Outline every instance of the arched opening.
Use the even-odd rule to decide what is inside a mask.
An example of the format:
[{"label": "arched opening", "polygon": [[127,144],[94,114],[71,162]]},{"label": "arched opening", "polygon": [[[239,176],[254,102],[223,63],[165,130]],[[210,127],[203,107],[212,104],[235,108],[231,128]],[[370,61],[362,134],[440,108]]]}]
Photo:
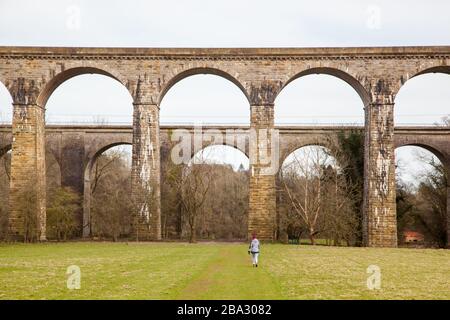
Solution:
[{"label": "arched opening", "polygon": [[[235,219],[231,214],[230,205],[242,206],[234,212],[242,216],[248,205],[248,182],[244,182],[246,191],[239,194],[234,193],[247,178],[248,166],[248,159],[241,168],[233,166],[237,160],[233,158],[233,153],[243,153],[231,147],[217,146],[207,147],[193,156],[192,160],[187,163],[176,165],[170,157],[165,157],[161,164],[162,170],[161,190],[162,228],[162,234],[163,238],[193,237],[191,241],[198,236],[202,239],[245,239],[247,230],[241,231],[245,226],[241,222],[236,230],[231,230],[232,224],[224,223],[226,219]],[[223,71],[207,68],[197,68],[180,73],[168,82],[160,98],[160,119],[162,125],[175,124],[202,125],[227,124],[250,125],[250,112],[249,103],[244,88],[236,79]],[[226,200],[237,196],[247,197],[246,202]],[[203,164],[197,163],[199,155],[208,162]],[[216,153],[223,148],[227,149],[217,158]],[[206,192],[192,192],[195,186]],[[225,227],[220,231],[218,221],[222,221]],[[221,209],[217,204],[219,199],[224,202]],[[215,200],[213,194],[221,196]],[[190,216],[195,222],[189,223]],[[210,157],[204,157],[208,153]],[[191,192],[192,196],[186,196]]]},{"label": "arched opening", "polygon": [[414,145],[412,146],[404,146],[397,148],[395,152],[396,162],[396,186],[397,222],[399,243],[404,246],[421,246],[446,247],[447,238],[447,203],[449,195],[448,192],[448,173],[444,163],[439,159],[443,159],[440,153],[432,148]]},{"label": "arched opening", "polygon": [[158,101],[159,105],[167,93],[175,84],[184,79],[194,75],[214,75],[228,80],[234,84],[238,87],[247,99],[248,99],[246,90],[240,82],[235,78],[228,73],[219,69],[211,68],[192,68],[194,69],[189,69],[182,72],[178,74],[168,81],[167,85],[163,89]]},{"label": "arched opening", "polygon": [[204,148],[196,153],[192,158],[191,162],[194,164],[214,164],[226,166],[230,166],[234,171],[244,171],[249,170],[249,159],[247,155],[242,151],[234,147],[226,145],[212,145]]},{"label": "arched opening", "polygon": [[[115,76],[101,69],[86,67],[74,68],[62,72],[54,77],[46,86],[38,98],[38,104],[46,107],[46,124],[55,125],[77,124],[102,126],[107,125],[131,125],[133,112],[132,98],[128,90]],[[81,226],[85,235],[87,231],[90,236],[91,226],[91,220],[86,226],[85,219],[86,212],[90,215],[90,203],[87,209],[84,205],[87,201],[80,192],[79,188],[75,190],[68,187],[57,188],[52,201],[48,201],[47,215],[60,218],[63,214],[67,222],[56,233],[57,239],[81,235]],[[116,239],[115,234],[104,234],[104,236],[110,236]],[[47,179],[48,189],[51,180]],[[87,180],[89,182],[89,174]]]},{"label": "arched opening", "polygon": [[438,68],[433,68],[422,72],[410,79],[402,86],[395,98],[394,116],[395,124],[399,126],[428,125],[450,125],[450,89],[450,77],[449,73],[450,69]]},{"label": "arched opening", "polygon": [[84,124],[107,125],[131,125],[133,111],[132,98],[128,91],[119,81],[115,80],[109,76],[97,72],[94,74],[76,74],[70,77],[64,76],[64,82],[59,82],[62,80],[54,80],[55,84],[49,85],[52,89],[46,89],[51,95],[48,96],[48,102],[45,96],[41,97],[42,101],[46,102],[46,124]]},{"label": "arched opening", "polygon": [[349,183],[351,180],[350,165],[344,156],[335,150],[315,145],[298,148],[288,156],[282,164],[278,179],[277,208],[278,232],[280,240],[287,242],[300,243],[302,239],[308,239],[311,244],[356,245],[360,237],[360,230],[359,226],[360,212],[358,197],[359,191],[356,184]]},{"label": "arched opening", "polygon": [[162,207],[162,232],[164,238],[179,237],[194,241],[198,239],[205,240],[243,240],[247,238],[249,158],[241,151],[233,147],[224,145],[211,145],[197,152],[187,164],[174,165],[170,162],[163,164]]},{"label": "arched opening", "polygon": [[[8,90],[1,81],[0,83],[0,125],[9,124],[13,123],[12,122],[12,113],[13,109],[12,105],[13,101],[9,91]],[[1,142],[0,140],[0,144],[1,146]]]},{"label": "arched opening", "polygon": [[131,236],[131,230],[133,206],[130,195],[131,193],[131,144],[120,142],[105,147],[98,151],[86,167],[85,172],[84,201],[83,228],[83,235],[95,238],[110,239],[116,241],[120,238],[125,238]]},{"label": "arched opening", "polygon": [[218,123],[223,124],[249,124],[250,120],[250,110],[248,100],[241,86],[236,84],[238,82],[222,72],[211,72],[211,70],[204,70],[201,72],[210,74],[197,74],[201,71],[196,69],[195,70],[181,75],[173,79],[171,84],[166,88],[166,92],[162,96],[160,104],[160,118],[161,124],[214,124]]},{"label": "arched opening", "polygon": [[46,85],[44,89],[40,93],[37,99],[37,104],[41,106],[45,106],[48,100],[53,93],[61,84],[70,79],[77,76],[89,74],[103,75],[111,78],[116,80],[120,82],[119,79],[109,72],[98,68],[92,67],[75,67],[62,71],[54,76]]},{"label": "arched opening", "polygon": [[301,73],[291,79],[284,87],[277,97],[275,103],[275,124],[284,125],[292,124],[297,125],[301,124],[308,125],[364,125],[364,105],[368,103],[369,97],[367,93],[360,83],[349,75],[339,70],[322,68],[318,68]]}]

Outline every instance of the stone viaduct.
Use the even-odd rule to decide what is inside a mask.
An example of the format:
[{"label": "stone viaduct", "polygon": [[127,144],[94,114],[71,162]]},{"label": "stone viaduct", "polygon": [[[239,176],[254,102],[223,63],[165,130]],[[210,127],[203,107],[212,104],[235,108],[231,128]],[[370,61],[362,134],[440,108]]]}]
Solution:
[{"label": "stone viaduct", "polygon": [[[183,78],[196,74],[214,74],[228,79],[241,89],[248,100],[250,111],[250,129],[258,133],[246,137],[245,151],[249,155],[251,166],[248,229],[249,234],[256,230],[262,239],[273,240],[275,225],[275,174],[267,174],[267,163],[263,161],[263,152],[271,153],[270,144],[274,122],[275,98],[284,87],[296,78],[310,74],[328,74],[346,81],[360,95],[365,111],[365,164],[364,187],[364,241],[367,246],[397,246],[394,149],[398,145],[418,145],[433,151],[449,169],[450,161],[450,146],[448,129],[409,128],[394,130],[393,114],[395,97],[402,85],[411,77],[432,72],[450,73],[450,47],[310,48],[217,48],[213,49],[115,48],[56,48],[34,47],[0,47],[0,80],[9,91],[13,100],[13,120],[9,135],[12,147],[9,228],[11,236],[19,238],[24,236],[24,216],[19,204],[22,195],[32,184],[36,201],[37,231],[41,240],[45,240],[45,149],[51,150],[57,157],[61,167],[63,185],[71,185],[82,191],[88,189],[88,182],[83,179],[99,152],[115,144],[131,143],[133,148],[132,163],[132,177],[133,195],[151,194],[152,204],[143,203],[138,213],[142,217],[134,228],[148,239],[160,239],[160,154],[170,128],[159,129],[159,106],[164,96],[172,86]],[[62,83],[72,77],[86,73],[96,73],[111,77],[124,85],[134,100],[133,128],[45,128],[45,105],[52,92]],[[286,128],[280,130],[281,158],[289,152],[288,146],[320,143],[320,136],[330,128]],[[6,150],[9,146],[3,145],[0,150]]]}]

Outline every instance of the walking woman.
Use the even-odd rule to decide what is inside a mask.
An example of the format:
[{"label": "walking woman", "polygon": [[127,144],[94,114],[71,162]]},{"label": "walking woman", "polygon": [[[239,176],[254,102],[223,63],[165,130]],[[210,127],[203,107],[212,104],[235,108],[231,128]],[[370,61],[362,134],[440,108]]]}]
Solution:
[{"label": "walking woman", "polygon": [[250,242],[248,253],[252,255],[252,259],[253,267],[258,267],[258,259],[260,248],[260,243],[255,234],[253,234],[251,244]]}]

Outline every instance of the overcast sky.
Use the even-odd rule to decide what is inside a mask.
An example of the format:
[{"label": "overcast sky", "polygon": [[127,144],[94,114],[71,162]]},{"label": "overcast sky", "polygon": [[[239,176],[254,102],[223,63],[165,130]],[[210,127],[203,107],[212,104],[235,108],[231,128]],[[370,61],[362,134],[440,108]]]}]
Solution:
[{"label": "overcast sky", "polygon": [[[81,1],[47,0],[0,0],[0,45],[37,46],[198,47],[292,47],[450,45],[450,0],[416,0],[376,1],[353,0],[345,1],[328,0],[308,1],[229,0],[225,1],[197,0],[174,1],[114,0]],[[276,123],[363,123],[362,101],[347,83],[330,76],[312,75],[298,79],[285,88],[276,101]],[[168,93],[161,104],[161,119],[162,123],[202,121],[206,122],[249,123],[249,108],[244,96],[234,85],[223,79],[212,76],[193,76],[178,83]],[[47,122],[106,121],[110,123],[131,123],[132,104],[127,91],[119,84],[108,78],[96,75],[86,75],[73,78],[60,86],[49,100],[47,106]],[[414,123],[431,124],[450,113],[450,76],[435,74],[412,79],[402,88],[396,101],[396,124]],[[0,121],[11,122],[10,96],[0,84]]]},{"label": "overcast sky", "polygon": [[271,46],[275,47],[320,46],[424,45],[437,45],[448,44],[450,25],[448,17],[450,2],[445,0],[398,0],[394,1],[332,0],[303,1],[243,0],[214,1],[208,0],[163,1],[133,0],[89,0],[83,1],[65,0],[1,0],[0,5],[0,42],[5,45],[94,46],[127,46],[188,47],[192,46],[217,47],[223,46],[240,47]]}]

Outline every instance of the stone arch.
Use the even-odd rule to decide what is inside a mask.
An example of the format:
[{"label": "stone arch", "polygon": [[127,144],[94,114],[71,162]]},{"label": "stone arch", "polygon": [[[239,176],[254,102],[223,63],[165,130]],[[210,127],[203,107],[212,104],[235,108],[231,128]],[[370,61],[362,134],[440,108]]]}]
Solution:
[{"label": "stone arch", "polygon": [[111,142],[106,143],[97,149],[98,150],[93,153],[93,155],[88,158],[84,171],[86,172],[88,170],[92,169],[92,166],[100,155],[109,149],[121,145],[132,145],[132,141],[120,140],[119,141]]},{"label": "stone arch", "polygon": [[[303,148],[308,147],[319,147],[324,149],[328,151],[330,151],[330,149],[329,145],[325,142],[316,140],[314,143],[314,141],[303,143],[299,145],[295,146],[293,146],[290,148],[285,150],[280,156],[278,175],[280,175],[282,167],[285,162],[287,158],[295,152]],[[330,156],[334,159],[335,159],[337,164],[338,164],[338,160],[332,155]]]},{"label": "stone arch", "polygon": [[[428,125],[441,121],[434,116],[441,115],[446,118],[448,114],[445,103],[449,98],[446,91],[442,97],[438,95],[442,88],[447,88],[450,81],[450,66],[440,65],[424,67],[413,74],[407,73],[403,74],[397,82],[394,93],[394,122],[398,125]],[[422,108],[422,104],[427,103],[427,108]],[[413,105],[418,101],[423,102],[419,105]],[[416,107],[411,109],[410,104]],[[439,100],[433,100],[439,96]],[[418,117],[415,119],[411,117]]]},{"label": "stone arch", "polygon": [[230,74],[229,73],[217,68],[207,67],[198,67],[196,68],[192,68],[181,72],[175,75],[170,79],[167,82],[163,87],[158,98],[158,105],[160,105],[164,97],[167,93],[175,84],[184,79],[190,76],[201,74],[206,74],[215,75],[225,79],[231,82],[237,86],[242,92],[250,104],[250,99],[248,94],[246,90],[239,80],[235,77]]},{"label": "stone arch", "polygon": [[[223,174],[215,175],[213,176],[218,180],[222,181],[221,177],[226,177],[226,175],[233,171],[233,175],[246,176],[246,180],[241,182],[240,186],[247,190],[247,192],[250,190],[250,181],[248,173],[250,169],[250,158],[245,152],[235,146],[227,144],[213,144],[215,143],[204,146],[195,152],[188,163],[183,169],[181,174],[189,176],[190,173],[189,168],[194,166],[196,157],[209,149],[220,148],[219,154],[209,154],[206,151],[206,156],[204,158],[205,162],[200,162],[210,167],[214,173],[214,169],[218,169]],[[224,210],[224,212],[229,214],[232,212],[239,212],[243,215],[239,216],[244,220],[236,220],[236,215],[230,220],[221,220],[222,222],[227,224],[228,226],[237,224],[244,228],[243,233],[233,239],[245,240],[248,234],[249,220],[249,208],[248,205],[245,211]],[[230,204],[234,204],[238,202],[229,199],[235,199],[233,195],[224,191],[223,187],[228,184],[223,185],[219,188],[214,187],[215,183],[212,183],[210,190],[212,199],[216,199],[215,195],[219,193],[223,193]],[[224,154],[232,152],[243,160],[239,164],[244,164],[245,169],[243,172],[239,170],[238,163],[233,161],[234,159],[225,159],[228,157]],[[244,201],[249,205],[250,198],[249,193],[240,193],[240,196],[245,195]],[[207,213],[219,219],[221,218],[216,215],[216,211],[212,210]],[[216,239],[223,239],[224,235],[220,236]],[[246,161],[241,157],[245,156]],[[219,167],[212,168],[214,166],[218,166]]]},{"label": "stone arch", "polygon": [[11,143],[6,143],[8,144],[0,144],[0,158],[1,158],[12,149],[12,147]]},{"label": "stone arch", "polygon": [[[286,173],[285,168],[289,173],[293,168],[298,176],[305,174],[312,169],[313,175],[316,176],[316,175],[320,176],[319,172],[313,170],[311,165],[315,160],[320,161],[322,165],[330,166],[336,171],[339,167],[338,159],[335,156],[331,155],[327,157],[327,161],[322,162],[326,158],[322,158],[323,155],[327,154],[330,150],[326,142],[315,140],[311,140],[297,145],[293,145],[280,161],[279,170],[276,179],[277,190],[276,209],[279,219],[283,217],[283,208],[286,203],[290,196],[285,191],[286,184],[285,175]],[[287,220],[288,224],[277,224],[278,232],[281,240],[287,242],[295,233],[298,241],[302,233],[297,221]],[[316,148],[316,150],[320,148],[320,156],[314,157],[316,156],[302,158],[302,151],[307,148]],[[300,159],[299,163],[295,159],[298,157],[294,157],[288,161],[288,158],[292,155],[296,154],[299,151]],[[308,186],[303,181],[297,180],[295,185]],[[301,167],[310,169],[303,172],[297,170]],[[313,150],[309,155],[315,154]],[[289,167],[294,164],[294,167]]]},{"label": "stone arch", "polygon": [[360,97],[365,107],[371,102],[371,97],[369,93],[360,81],[353,76],[349,73],[341,70],[335,67],[314,67],[299,72],[289,77],[287,81],[282,85],[277,95],[278,96],[283,89],[289,84],[293,81],[301,77],[313,74],[323,74],[333,76],[339,79],[344,81],[352,87]]},{"label": "stone arch", "polygon": [[98,148],[96,152],[91,156],[87,160],[84,170],[84,179],[83,202],[83,234],[82,232],[83,237],[90,237],[90,217],[91,195],[91,184],[90,177],[92,170],[93,166],[100,155],[106,151],[116,146],[123,145],[133,145],[130,141],[121,140],[119,141],[107,143]]},{"label": "stone arch", "polygon": [[192,161],[196,155],[202,152],[206,149],[211,147],[215,147],[222,146],[227,148],[231,148],[236,150],[242,154],[248,159],[250,159],[248,149],[247,147],[247,150],[243,150],[238,146],[231,144],[225,143],[227,142],[219,143],[213,143],[215,142],[208,144],[202,146],[202,148],[198,150],[192,150],[191,153],[190,161]]},{"label": "stone arch", "polygon": [[443,151],[441,151],[439,147],[432,144],[432,143],[420,141],[400,141],[395,144],[395,149],[402,148],[400,147],[410,146],[419,147],[424,149],[430,152],[437,157],[446,168],[450,169],[450,159],[448,159]]},{"label": "stone arch", "polygon": [[447,205],[446,203],[447,221],[447,242],[446,244],[447,248],[450,248],[450,219],[449,221],[450,215],[450,180],[449,182],[450,174],[450,154],[447,154],[438,147],[431,143],[418,141],[408,141],[404,142],[400,141],[395,145],[395,150],[404,147],[417,147],[426,150],[435,156],[440,161],[444,168],[444,174],[446,177],[447,182],[446,193],[447,193],[446,197]]},{"label": "stone arch", "polygon": [[77,76],[85,74],[97,74],[106,76],[111,78],[117,81],[123,85],[125,89],[129,92],[129,91],[124,82],[120,80],[120,78],[112,73],[111,71],[107,71],[96,67],[84,66],[82,67],[76,67],[65,70],[59,73],[49,80],[42,89],[37,97],[36,102],[39,106],[45,107],[48,100],[52,94],[61,84],[70,79]]},{"label": "stone arch", "polygon": [[[6,94],[10,102],[9,103],[9,110],[11,113],[12,115],[13,105],[13,96],[10,90],[0,78],[0,95],[4,96],[3,95],[2,91],[3,92]],[[0,124],[3,123],[4,123],[4,118],[3,120],[2,115],[5,109],[5,106],[1,105],[0,106]],[[1,100],[3,100],[3,97],[1,97],[0,96]]]},{"label": "stone arch", "polygon": [[450,66],[446,65],[439,65],[437,66],[429,67],[422,70],[418,72],[410,78],[412,78],[421,75],[431,73],[439,73],[450,74]]},{"label": "stone arch", "polygon": [[[285,161],[291,154],[300,149],[305,147],[314,146],[322,147],[329,150],[331,146],[327,143],[326,139],[314,138],[307,141],[298,141],[298,143],[294,143],[283,148],[280,153],[279,170],[282,166]],[[279,172],[281,171],[280,169]]]},{"label": "stone arch", "polygon": [[220,146],[230,147],[239,151],[243,154],[248,158],[249,158],[249,149],[247,141],[246,141],[245,145],[245,149],[244,149],[240,146],[235,145],[230,143],[225,142],[219,143],[215,142],[204,144],[201,149],[197,150],[191,150],[191,159],[198,153],[202,152],[204,150],[209,147]]},{"label": "stone arch", "polygon": [[7,85],[10,81],[6,80],[8,79],[1,77],[4,76],[0,74],[0,86],[4,87],[8,93],[10,98],[11,98],[11,101],[13,101],[13,92],[11,91],[11,87]]},{"label": "stone arch", "polygon": [[394,94],[395,92],[394,98],[396,97],[402,88],[408,81],[409,80],[425,74],[437,73],[446,74],[450,75],[450,66],[448,65],[436,65],[434,66],[427,66],[423,68],[419,69],[411,75],[408,71],[407,73],[401,75],[397,85],[394,89]]}]

